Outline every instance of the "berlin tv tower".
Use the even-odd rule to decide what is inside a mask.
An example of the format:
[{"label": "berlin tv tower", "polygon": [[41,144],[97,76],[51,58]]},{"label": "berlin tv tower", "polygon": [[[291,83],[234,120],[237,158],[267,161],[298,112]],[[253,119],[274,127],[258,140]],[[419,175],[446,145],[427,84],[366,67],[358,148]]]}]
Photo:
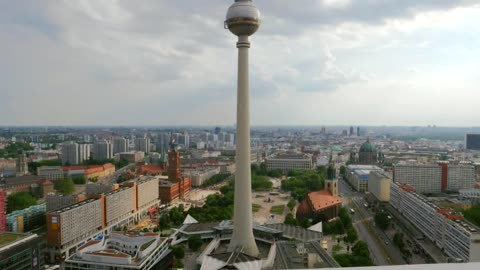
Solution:
[{"label": "berlin tv tower", "polygon": [[252,215],[250,151],[250,119],[249,96],[249,46],[250,48],[249,36],[255,33],[258,29],[260,25],[260,13],[254,4],[252,0],[236,0],[229,8],[226,15],[225,27],[229,29],[234,35],[238,36],[237,49],[238,47],[238,68],[237,103],[237,132],[236,155],[235,189],[234,208],[234,226],[232,239],[228,250],[233,251],[238,248],[242,249],[243,253],[253,256],[258,256],[259,252],[253,234]]}]

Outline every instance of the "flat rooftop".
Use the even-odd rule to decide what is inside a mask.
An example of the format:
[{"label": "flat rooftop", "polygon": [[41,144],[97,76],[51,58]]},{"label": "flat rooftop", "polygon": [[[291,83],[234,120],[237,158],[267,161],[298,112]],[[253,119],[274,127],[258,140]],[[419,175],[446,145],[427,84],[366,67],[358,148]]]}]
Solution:
[{"label": "flat rooftop", "polygon": [[7,245],[17,240],[26,236],[27,235],[22,234],[12,233],[0,233],[0,247]]}]

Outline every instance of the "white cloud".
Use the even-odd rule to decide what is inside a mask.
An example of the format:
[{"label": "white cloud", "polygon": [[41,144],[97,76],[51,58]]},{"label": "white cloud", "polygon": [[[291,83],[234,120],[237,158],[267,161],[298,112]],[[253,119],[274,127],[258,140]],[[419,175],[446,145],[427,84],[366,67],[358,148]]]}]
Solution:
[{"label": "white cloud", "polygon": [[[68,1],[40,4],[35,1],[15,2],[0,12],[0,114],[0,124],[171,124],[232,124],[235,120],[236,58],[235,37],[223,28],[223,20],[228,3],[216,0],[201,3],[186,1]],[[468,0],[450,1],[445,0],[395,1],[304,0],[296,1],[256,1],[264,15],[262,27],[252,38],[251,60],[252,124],[412,124],[438,118],[437,124],[473,124],[472,115],[480,119],[480,114],[459,101],[471,104],[478,94],[474,90],[478,82],[478,64],[474,60],[480,58],[480,30],[471,26],[480,24],[477,14],[480,8]],[[454,116],[440,117],[447,105]]]}]

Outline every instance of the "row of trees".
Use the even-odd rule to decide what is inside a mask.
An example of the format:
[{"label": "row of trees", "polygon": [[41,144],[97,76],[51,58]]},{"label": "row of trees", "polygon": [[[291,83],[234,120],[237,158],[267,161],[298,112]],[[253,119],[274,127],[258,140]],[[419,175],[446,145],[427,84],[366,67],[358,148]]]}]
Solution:
[{"label": "row of trees", "polygon": [[368,266],[372,266],[373,264],[372,260],[371,260],[369,251],[367,243],[363,241],[358,241],[352,248],[352,254],[338,254],[334,255],[334,259],[343,267],[349,267]]},{"label": "row of trees", "polygon": [[206,187],[214,185],[219,183],[223,181],[228,178],[231,174],[218,174],[211,177],[211,178],[205,181],[202,185],[202,187]]},{"label": "row of trees", "polygon": [[8,144],[5,148],[1,149],[0,150],[0,158],[16,158],[18,157],[18,153],[20,150],[29,151],[33,150],[33,146],[32,148],[28,143],[19,142],[15,142],[17,143],[12,143]]},{"label": "row of trees", "polygon": [[384,212],[377,212],[374,218],[375,223],[380,229],[385,230],[387,229],[390,223],[390,219],[388,218],[388,214]]},{"label": "row of trees", "polygon": [[480,226],[480,205],[476,204],[478,205],[473,205],[472,207],[468,209],[463,211],[464,217],[469,221],[478,226]]},{"label": "row of trees", "polygon": [[287,179],[282,181],[281,188],[285,191],[290,191],[292,197],[299,201],[303,201],[305,199],[305,195],[309,192],[316,191],[323,189],[324,185],[324,180],[326,176],[326,170],[308,171],[299,171],[295,170],[290,172],[291,177]]},{"label": "row of trees", "polygon": [[13,193],[7,197],[7,214],[8,214],[16,210],[20,210],[25,209],[31,206],[36,205],[37,201],[37,200],[31,193],[26,191],[22,191],[22,192]]}]

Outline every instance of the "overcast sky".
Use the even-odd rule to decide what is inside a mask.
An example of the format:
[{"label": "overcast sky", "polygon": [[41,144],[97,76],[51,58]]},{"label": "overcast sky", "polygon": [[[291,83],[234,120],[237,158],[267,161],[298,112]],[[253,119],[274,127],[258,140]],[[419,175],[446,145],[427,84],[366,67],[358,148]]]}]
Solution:
[{"label": "overcast sky", "polygon": [[[222,27],[226,11],[232,0],[142,0],[4,1],[0,9],[0,125],[234,125],[236,109],[236,38]],[[262,12],[262,27],[251,39],[250,61],[251,91],[251,123],[259,125],[396,125],[480,126],[480,4],[477,0],[258,0],[256,4]]]}]

